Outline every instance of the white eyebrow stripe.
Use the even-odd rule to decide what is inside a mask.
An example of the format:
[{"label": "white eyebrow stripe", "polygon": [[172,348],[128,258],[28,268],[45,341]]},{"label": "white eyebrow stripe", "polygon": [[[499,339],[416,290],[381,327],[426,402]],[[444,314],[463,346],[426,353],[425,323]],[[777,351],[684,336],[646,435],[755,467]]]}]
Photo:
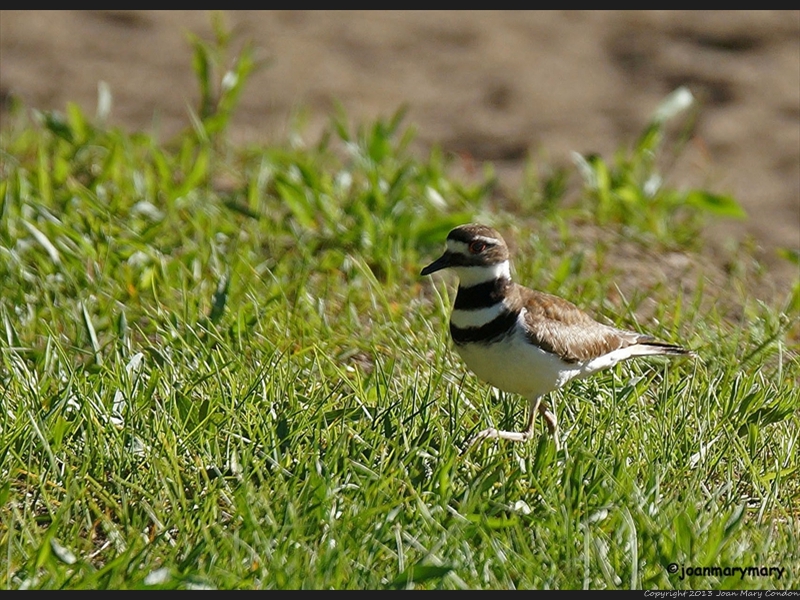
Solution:
[{"label": "white eyebrow stripe", "polygon": [[474,238],[476,240],[482,241],[488,244],[494,245],[498,244],[500,240],[496,238],[478,235],[475,235]]},{"label": "white eyebrow stripe", "polygon": [[[469,254],[469,244],[460,240],[448,239],[446,241],[447,249],[451,252],[467,255]],[[495,238],[485,236],[475,235],[473,237],[473,241],[480,241],[490,245],[496,245],[501,241]]]}]

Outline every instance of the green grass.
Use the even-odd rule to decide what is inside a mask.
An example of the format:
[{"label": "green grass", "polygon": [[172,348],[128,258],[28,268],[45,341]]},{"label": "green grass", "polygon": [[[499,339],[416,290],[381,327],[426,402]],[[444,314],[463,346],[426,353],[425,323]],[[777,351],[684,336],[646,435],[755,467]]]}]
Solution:
[{"label": "green grass", "polygon": [[[235,85],[214,85],[215,48],[194,40],[202,100],[192,128],[168,143],[111,128],[70,105],[65,116],[18,113],[3,123],[0,174],[0,588],[534,588],[787,589],[800,587],[800,374],[797,287],[794,297],[756,300],[737,269],[717,288],[701,269],[694,294],[681,294],[675,282],[657,282],[624,297],[614,284],[626,277],[606,256],[618,241],[661,252],[678,248],[703,263],[697,234],[707,217],[738,214],[734,200],[705,191],[682,192],[652,185],[663,125],[659,118],[612,169],[596,157],[579,164],[585,179],[577,206],[564,207],[565,171],[528,179],[515,215],[493,207],[491,171],[477,184],[462,184],[448,176],[449,159],[435,149],[428,157],[411,156],[400,116],[355,128],[339,113],[320,144],[232,148],[224,134],[246,75],[255,67],[248,49],[234,63]],[[446,326],[454,281],[420,279],[419,268],[440,252],[449,227],[475,218],[492,223],[516,241],[519,279],[565,296],[609,322],[685,343],[700,353],[699,362],[634,361],[554,394],[568,452],[557,453],[541,422],[529,445],[488,442],[460,455],[472,431],[489,425],[520,426],[525,402],[497,394],[467,372],[451,349]],[[782,567],[782,578],[721,572],[684,578],[667,570],[673,562],[681,567]],[[637,322],[647,299],[657,306],[651,318]],[[602,234],[589,244],[579,235],[588,226]],[[609,178],[587,177],[586,168],[605,169]]]}]

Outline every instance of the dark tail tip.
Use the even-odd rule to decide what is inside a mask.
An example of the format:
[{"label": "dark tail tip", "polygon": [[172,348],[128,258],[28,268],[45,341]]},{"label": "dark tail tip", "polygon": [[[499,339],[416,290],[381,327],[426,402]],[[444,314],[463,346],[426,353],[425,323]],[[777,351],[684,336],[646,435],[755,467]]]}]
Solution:
[{"label": "dark tail tip", "polygon": [[685,356],[695,358],[697,358],[697,354],[693,351],[678,345],[655,341],[647,341],[646,345],[658,350],[661,354],[675,356]]}]

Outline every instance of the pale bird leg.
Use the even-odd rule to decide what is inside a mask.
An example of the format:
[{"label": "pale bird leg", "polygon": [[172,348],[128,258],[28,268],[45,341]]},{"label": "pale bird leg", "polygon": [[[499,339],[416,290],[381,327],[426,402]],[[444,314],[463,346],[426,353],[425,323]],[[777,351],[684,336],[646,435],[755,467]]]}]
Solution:
[{"label": "pale bird leg", "polygon": [[503,439],[512,441],[524,442],[532,438],[535,419],[537,412],[541,413],[546,422],[548,429],[553,436],[557,452],[560,448],[560,443],[557,435],[558,431],[556,415],[544,404],[541,401],[541,395],[530,400],[527,428],[523,431],[519,432],[502,431],[495,428],[488,428],[483,430],[476,434],[468,444],[464,452],[468,451],[471,447],[481,440],[490,439]]},{"label": "pale bird leg", "polygon": [[561,447],[558,428],[557,419],[555,412],[550,410],[546,404],[542,403],[538,407],[539,412],[545,420],[549,431],[554,440],[556,451],[560,451]]}]

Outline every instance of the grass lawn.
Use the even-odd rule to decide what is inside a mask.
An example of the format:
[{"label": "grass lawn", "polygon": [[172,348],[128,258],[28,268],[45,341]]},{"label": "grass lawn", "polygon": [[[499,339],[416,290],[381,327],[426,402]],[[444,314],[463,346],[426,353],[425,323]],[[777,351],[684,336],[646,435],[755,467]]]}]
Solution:
[{"label": "grass lawn", "polygon": [[[573,172],[533,163],[520,190],[501,190],[490,168],[466,183],[451,175],[452,159],[435,150],[425,157],[411,155],[401,115],[356,127],[338,113],[320,142],[232,147],[225,130],[254,61],[246,49],[219,87],[213,48],[195,39],[195,66],[203,98],[189,130],[172,140],[114,129],[70,104],[64,115],[18,110],[0,133],[0,588],[446,588],[797,589],[800,584],[800,281],[787,297],[759,298],[758,265],[744,244],[727,272],[714,267],[699,235],[708,219],[742,216],[734,199],[706,190],[676,190],[664,183],[661,158],[686,138],[673,125],[691,100],[683,90],[668,98],[640,138],[613,158],[577,157]],[[530,444],[488,441],[461,455],[469,435],[487,426],[520,427],[526,402],[496,392],[467,372],[452,349],[447,327],[455,279],[419,277],[419,268],[440,254],[449,228],[474,220],[493,225],[514,243],[518,281],[568,298],[603,321],[687,345],[700,355],[699,361],[638,360],[570,385],[553,395],[567,449],[557,453],[541,419]],[[644,265],[647,276],[631,276],[633,265]]]}]

